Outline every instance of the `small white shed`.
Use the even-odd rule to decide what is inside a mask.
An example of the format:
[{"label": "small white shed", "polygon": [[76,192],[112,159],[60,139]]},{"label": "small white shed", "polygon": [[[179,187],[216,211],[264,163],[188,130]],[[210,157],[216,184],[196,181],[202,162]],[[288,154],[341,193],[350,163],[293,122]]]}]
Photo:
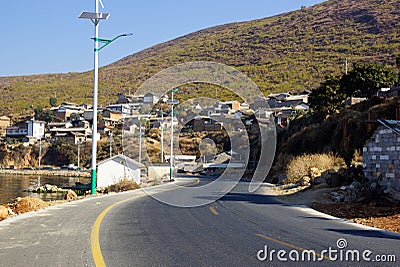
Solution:
[{"label": "small white shed", "polygon": [[126,156],[119,154],[98,163],[97,178],[97,187],[104,187],[109,186],[118,182],[123,179],[133,180],[138,184],[140,184],[141,173],[141,169],[145,168],[144,165]]}]

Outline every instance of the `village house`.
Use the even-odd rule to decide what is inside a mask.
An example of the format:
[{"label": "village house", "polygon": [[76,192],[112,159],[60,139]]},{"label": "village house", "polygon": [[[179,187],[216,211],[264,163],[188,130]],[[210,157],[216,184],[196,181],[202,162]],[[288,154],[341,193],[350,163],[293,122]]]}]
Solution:
[{"label": "village house", "polygon": [[124,179],[134,181],[138,184],[142,183],[141,182],[141,175],[142,171],[145,167],[144,165],[126,156],[119,154],[98,163],[97,182],[97,187],[105,187],[119,182]]},{"label": "village house", "polygon": [[392,187],[400,192],[400,121],[390,120],[378,120],[379,126],[370,139],[368,140],[363,148],[363,167],[365,176],[370,180],[375,180],[379,179],[379,183],[385,189]]},{"label": "village house", "polygon": [[46,123],[43,121],[37,121],[32,118],[33,119],[27,122],[27,126],[28,130],[27,135],[34,138],[38,140],[43,138],[45,133],[45,127]]},{"label": "village house", "polygon": [[98,131],[102,134],[107,135],[109,131],[111,131],[116,128],[121,128],[122,130],[122,124],[123,122],[121,113],[117,111],[107,110],[107,109],[102,112],[102,117],[99,121],[98,126]]},{"label": "village house", "polygon": [[58,107],[58,108],[53,110],[54,114],[54,115],[58,120],[62,121],[66,121],[70,119],[71,114],[83,114],[85,110],[89,109],[89,106],[87,105],[79,105],[74,103],[64,102]]},{"label": "village house", "polygon": [[7,127],[11,126],[10,125],[10,118],[6,116],[1,116],[0,119],[0,136],[4,136],[6,135],[6,131]]},{"label": "village house", "polygon": [[139,95],[139,96],[127,94],[129,95],[126,95],[121,93],[117,95],[119,96],[118,97],[117,104],[121,104],[138,103],[143,103],[144,97],[144,95]]},{"label": "village house", "polygon": [[141,104],[138,106],[134,106],[131,104],[112,104],[114,105],[110,105],[106,106],[106,110],[118,112],[122,115],[122,118],[124,118],[128,117],[132,115],[134,110],[138,110],[142,104]]},{"label": "village house", "polygon": [[149,104],[152,105],[157,104],[160,99],[159,97],[151,93],[148,93],[144,95],[143,99],[143,103]]},{"label": "village house", "polygon": [[27,121],[19,122],[12,126],[8,126],[6,129],[6,137],[17,138],[29,136],[37,140],[43,138],[45,134],[45,124],[47,124],[43,121],[37,121],[32,118],[31,120]]},{"label": "village house", "polygon": [[92,139],[91,138],[92,132],[89,123],[81,117],[80,117],[75,120],[62,123],[49,123],[47,132],[48,131],[52,139],[65,142],[71,144],[77,144],[80,142],[84,142]]},{"label": "village house", "polygon": [[268,95],[268,97],[256,97],[250,107],[258,114],[260,110],[267,112],[273,116],[276,124],[284,128],[290,124],[290,120],[291,116],[297,112],[301,111],[305,111],[309,109],[308,100],[308,96],[310,92],[305,91],[300,94],[294,95],[289,92],[285,93],[276,93]]},{"label": "village house", "polygon": [[192,129],[196,132],[209,131],[207,132],[220,131],[222,130],[222,123],[214,120],[207,116],[196,116],[192,121],[193,124]]}]

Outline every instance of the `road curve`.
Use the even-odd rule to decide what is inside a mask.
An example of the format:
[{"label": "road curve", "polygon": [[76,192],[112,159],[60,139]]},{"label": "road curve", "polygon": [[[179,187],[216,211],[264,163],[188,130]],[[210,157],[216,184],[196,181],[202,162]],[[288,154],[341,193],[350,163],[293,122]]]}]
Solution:
[{"label": "road curve", "polygon": [[[309,208],[289,205],[264,194],[246,194],[248,183],[241,181],[235,190],[210,205],[193,208],[180,208],[161,203],[150,197],[125,202],[111,209],[103,219],[99,231],[99,238],[102,256],[107,266],[315,266],[397,266],[394,262],[377,263],[375,259],[384,259],[393,261],[393,255],[399,262],[400,235],[391,234],[344,222],[314,211]],[[306,253],[302,254],[306,250],[312,250],[316,252],[315,260]],[[279,250],[283,251],[279,258],[277,254]],[[356,262],[358,251],[360,260]],[[159,194],[175,193],[170,191]],[[202,183],[208,180],[203,178]]]},{"label": "road curve", "polygon": [[[377,255],[395,255],[399,261],[399,235],[390,234],[342,222],[304,207],[298,207],[286,204],[259,192],[254,194],[247,193],[248,183],[241,181],[233,191],[215,202],[204,206],[193,208],[180,208],[161,203],[140,190],[86,199],[52,207],[28,214],[19,216],[0,222],[0,266],[94,266],[100,256],[107,266],[310,266],[368,266],[367,262],[339,261],[328,261],[326,255],[320,252],[329,248],[344,252],[356,250],[360,251],[371,250],[370,258]],[[153,187],[149,190],[158,195],[163,194],[169,197],[182,198],[181,187],[177,188],[177,184],[192,184],[199,186],[212,181],[203,177],[198,185],[194,178],[181,180],[177,183]],[[277,256],[278,250],[287,251],[286,258],[300,254],[306,249],[315,250],[317,258],[323,258],[322,262],[304,261],[297,262],[289,260],[282,262]],[[396,266],[399,262],[370,262],[369,266]],[[337,242],[340,238],[348,244],[344,249],[338,250]],[[216,192],[212,192],[212,197],[221,196]],[[195,199],[209,196],[194,195]],[[270,257],[265,258],[265,249]],[[96,251],[96,239],[99,247]]]},{"label": "road curve", "polygon": [[[10,267],[19,266],[95,266],[92,253],[91,235],[93,226],[96,220],[102,212],[110,206],[122,201],[132,200],[147,196],[142,190],[136,190],[127,192],[102,196],[88,197],[82,200],[74,201],[9,218],[0,222],[0,266]],[[151,187],[151,191],[160,191],[171,190],[178,187],[180,182]],[[182,184],[190,183],[192,181],[183,181]]]}]

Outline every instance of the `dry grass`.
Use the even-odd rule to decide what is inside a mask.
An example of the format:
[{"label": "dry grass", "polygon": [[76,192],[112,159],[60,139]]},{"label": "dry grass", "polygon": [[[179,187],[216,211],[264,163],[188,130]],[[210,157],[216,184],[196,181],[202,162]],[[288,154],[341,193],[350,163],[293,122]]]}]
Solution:
[{"label": "dry grass", "polygon": [[106,191],[109,192],[120,192],[133,190],[141,188],[140,187],[136,182],[131,180],[124,179],[120,181],[119,182],[108,187]]},{"label": "dry grass", "polygon": [[335,169],[339,167],[344,163],[343,159],[332,154],[303,154],[305,155],[298,156],[292,159],[288,164],[286,173],[287,175],[287,183],[295,183],[300,179],[305,176],[310,175],[311,168],[316,168],[322,172],[329,169]]}]

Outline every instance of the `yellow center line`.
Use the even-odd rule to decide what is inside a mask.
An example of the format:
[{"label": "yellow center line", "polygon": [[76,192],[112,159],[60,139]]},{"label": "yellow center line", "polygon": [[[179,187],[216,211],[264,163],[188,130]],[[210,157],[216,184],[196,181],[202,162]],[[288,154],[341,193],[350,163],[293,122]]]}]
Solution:
[{"label": "yellow center line", "polygon": [[216,216],[219,215],[219,214],[215,207],[214,206],[210,206],[209,208],[211,212],[212,213]]},{"label": "yellow center line", "polygon": [[[106,266],[101,250],[99,239],[99,232],[101,223],[103,219],[110,210],[116,206],[125,202],[138,198],[146,196],[147,195],[142,195],[144,196],[136,196],[132,198],[120,201],[113,204],[109,206],[101,212],[101,213],[97,218],[93,225],[91,232],[91,244],[92,254],[94,261],[96,267],[104,267]],[[175,187],[156,192],[160,193],[174,190],[180,187]],[[200,183],[200,179],[196,178],[196,182],[191,183],[187,185],[194,185]]]},{"label": "yellow center line", "polygon": [[[293,245],[289,243],[284,242],[274,238],[267,236],[263,234],[256,234],[256,236],[266,239],[271,241],[282,245],[299,251],[310,251],[310,250],[297,246]],[[330,261],[331,260],[330,258],[326,256],[322,256],[321,254],[317,253],[315,253],[316,256],[320,258],[322,257],[323,258]]]}]

